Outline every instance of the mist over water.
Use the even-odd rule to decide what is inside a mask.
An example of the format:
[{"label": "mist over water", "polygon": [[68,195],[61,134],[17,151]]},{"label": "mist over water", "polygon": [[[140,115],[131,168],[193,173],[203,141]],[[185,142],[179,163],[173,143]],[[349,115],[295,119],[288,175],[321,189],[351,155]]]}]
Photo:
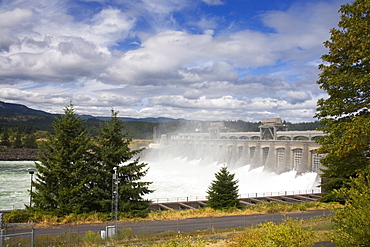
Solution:
[{"label": "mist over water", "polygon": [[[154,202],[173,201],[200,200],[206,199],[206,192],[211,182],[215,179],[215,175],[223,165],[213,161],[201,160],[191,160],[183,157],[157,156],[157,158],[151,157],[141,159],[141,162],[148,163],[148,174],[141,180],[149,182],[154,182],[149,186],[155,192],[145,196],[145,198],[153,200]],[[292,171],[278,175],[274,173],[270,173],[264,172],[262,167],[249,171],[249,164],[235,169],[230,169],[230,172],[235,174],[235,178],[239,180],[239,194],[243,197],[253,197],[257,193],[267,193],[266,195],[273,193],[280,193],[296,191],[301,191],[304,193],[317,188],[319,181],[317,174],[313,172],[302,174],[297,176],[296,172]],[[34,162],[30,161],[24,161],[10,162],[0,161],[0,210],[23,209],[25,204],[29,204],[30,174],[28,173],[29,169],[34,169]]]},{"label": "mist over water", "polygon": [[[144,179],[146,181],[154,181],[150,188],[156,191],[145,197],[151,199],[155,202],[193,200],[202,200],[206,198],[208,187],[215,178],[215,173],[217,173],[223,165],[215,162],[206,163],[202,160],[189,160],[186,158],[177,157],[175,158],[166,158],[151,160],[143,160],[149,164],[150,168]],[[299,175],[295,171],[291,171],[281,174],[263,172],[263,166],[249,171],[250,165],[246,165],[241,167],[228,170],[235,175],[235,179],[239,180],[238,181],[240,197],[249,197],[253,196],[257,193],[266,193],[266,195],[288,192],[287,193],[302,191],[302,192],[314,190],[318,191],[319,180],[317,173],[311,172]]]}]

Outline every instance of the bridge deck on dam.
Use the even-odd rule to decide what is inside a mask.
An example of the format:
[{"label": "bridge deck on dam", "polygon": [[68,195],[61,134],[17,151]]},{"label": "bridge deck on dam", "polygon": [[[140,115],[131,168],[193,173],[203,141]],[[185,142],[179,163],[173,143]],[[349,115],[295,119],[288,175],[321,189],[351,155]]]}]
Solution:
[{"label": "bridge deck on dam", "polygon": [[[240,198],[240,203],[244,206],[250,206],[258,203],[265,202],[277,202],[289,204],[316,201],[321,198],[321,193],[314,193],[312,194],[301,194],[291,195],[269,196],[262,197],[244,198]],[[170,202],[154,203],[150,205],[150,211],[153,212],[157,211],[176,210],[198,209],[204,207],[208,201],[205,200],[198,201],[192,201],[174,202]]]}]

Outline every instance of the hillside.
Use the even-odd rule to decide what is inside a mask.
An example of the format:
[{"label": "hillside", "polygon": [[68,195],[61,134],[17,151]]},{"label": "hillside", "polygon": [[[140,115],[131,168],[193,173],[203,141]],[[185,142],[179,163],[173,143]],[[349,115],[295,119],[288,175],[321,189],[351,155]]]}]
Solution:
[{"label": "hillside", "polygon": [[[7,129],[14,133],[17,132],[24,134],[30,134],[39,131],[52,131],[52,124],[59,115],[57,114],[52,114],[42,111],[32,109],[20,104],[5,103],[0,101],[0,133]],[[155,118],[137,118],[119,117],[122,121],[126,122],[126,129],[129,133],[129,137],[136,139],[152,139],[154,134],[155,134],[158,139],[162,134],[166,134],[180,132],[193,132],[197,129],[206,132],[210,125],[211,121],[190,121],[182,119],[176,119],[159,117]],[[231,132],[236,131],[240,132],[249,131],[259,131],[259,123],[246,122],[241,120],[235,121],[223,121],[225,127]],[[82,115],[81,117],[85,120],[89,132],[93,134],[96,127],[98,127],[104,121],[109,120],[109,117],[96,117],[89,115]],[[296,124],[288,123],[287,124],[289,130],[314,130],[319,126],[319,122],[309,122],[307,123],[300,123]]]},{"label": "hillside", "polygon": [[2,131],[5,127],[13,131],[18,131],[22,133],[33,133],[39,130],[51,131],[51,124],[54,120],[57,115],[52,114],[37,110],[32,109],[20,104],[5,103],[0,101],[0,125]]}]

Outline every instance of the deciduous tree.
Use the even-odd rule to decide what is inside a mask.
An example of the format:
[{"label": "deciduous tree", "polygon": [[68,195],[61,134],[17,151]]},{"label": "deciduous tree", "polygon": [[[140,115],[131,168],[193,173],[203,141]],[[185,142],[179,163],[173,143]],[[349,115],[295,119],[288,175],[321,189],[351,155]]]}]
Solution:
[{"label": "deciduous tree", "polygon": [[370,154],[369,150],[370,140],[370,56],[370,0],[355,0],[354,3],[342,5],[340,9],[341,19],[337,28],[331,30],[331,38],[323,44],[329,49],[329,53],[322,56],[324,63],[319,66],[321,73],[317,84],[328,93],[328,97],[318,101],[317,116],[320,120],[321,125],[327,127],[322,129],[328,135],[318,140],[322,146],[318,151],[328,155],[320,161],[325,168],[322,175],[324,183],[322,185],[325,200],[334,200],[332,191],[346,186],[351,176],[353,177],[370,165]]},{"label": "deciduous tree", "polygon": [[351,179],[351,188],[347,189],[343,188],[338,191],[339,197],[344,198],[346,202],[344,207],[336,210],[333,220],[335,233],[334,234],[334,242],[337,247],[356,246],[370,246],[370,233],[368,229],[370,229],[370,169],[368,168],[356,178]]}]

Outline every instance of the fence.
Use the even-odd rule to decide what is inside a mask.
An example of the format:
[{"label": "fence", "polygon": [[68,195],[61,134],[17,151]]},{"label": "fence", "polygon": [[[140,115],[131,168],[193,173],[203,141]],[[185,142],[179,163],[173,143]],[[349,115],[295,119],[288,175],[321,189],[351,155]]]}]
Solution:
[{"label": "fence", "polygon": [[[240,194],[239,196],[240,200],[242,198],[254,198],[270,196],[294,195],[305,194],[312,194],[321,193],[321,188],[315,188],[317,189],[305,190],[288,191],[268,192],[260,192],[254,193]],[[148,200],[150,200],[154,203],[173,202],[178,202],[199,201],[203,201],[207,200],[207,196],[185,196],[187,197],[182,197],[162,198],[152,198]]]},{"label": "fence", "polygon": [[[111,225],[104,224],[82,225],[71,225],[63,227],[61,226],[54,229],[46,229],[42,228],[29,230],[25,233],[15,233],[2,236],[2,247],[16,247],[35,246],[39,247],[54,246],[77,246],[81,245],[90,246],[121,246],[127,244],[135,244],[152,243],[161,239],[174,239],[179,233],[194,232],[201,237],[203,233],[209,239],[216,236],[214,229],[224,229],[243,228],[247,226],[254,226],[267,221],[277,222],[281,222],[285,216],[280,214],[267,214],[263,215],[241,215],[233,216],[196,218],[182,220],[156,221],[126,222],[125,223],[119,222],[117,226],[117,234],[112,236],[105,235],[109,230],[113,230]],[[308,212],[286,214],[286,216],[296,219],[302,219],[306,220],[313,217],[332,214],[328,211],[314,211],[307,213]],[[7,229],[10,233],[13,229]]]},{"label": "fence", "polygon": [[[33,228],[28,232],[21,233],[15,234],[5,234],[5,230],[3,229],[0,230],[0,247],[5,247],[18,246],[16,247],[29,246],[34,247],[34,241],[35,233]],[[12,245],[15,244],[16,242],[16,245]]]}]

